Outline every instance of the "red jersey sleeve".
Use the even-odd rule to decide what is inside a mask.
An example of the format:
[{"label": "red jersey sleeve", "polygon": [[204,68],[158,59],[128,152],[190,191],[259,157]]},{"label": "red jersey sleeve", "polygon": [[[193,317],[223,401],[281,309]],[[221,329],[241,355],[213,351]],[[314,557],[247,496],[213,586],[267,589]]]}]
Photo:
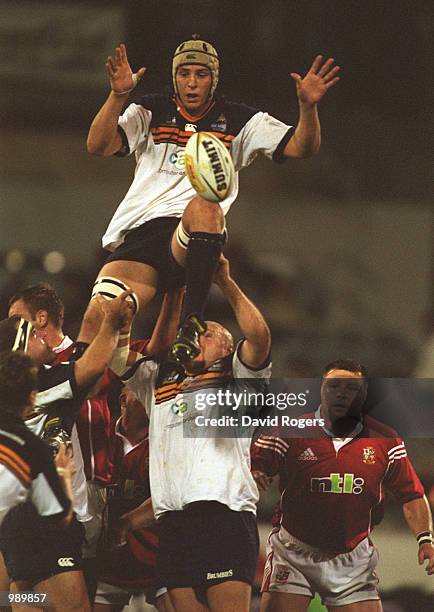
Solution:
[{"label": "red jersey sleeve", "polygon": [[386,487],[393,493],[399,503],[403,504],[416,499],[423,497],[424,493],[424,489],[408,457],[404,442],[399,438],[395,438],[392,446],[388,451],[388,460],[389,462],[385,482]]},{"label": "red jersey sleeve", "polygon": [[285,460],[287,450],[289,449],[289,444],[284,439],[270,436],[260,436],[251,447],[251,469],[263,472],[269,476],[273,476],[277,474],[281,468]]}]

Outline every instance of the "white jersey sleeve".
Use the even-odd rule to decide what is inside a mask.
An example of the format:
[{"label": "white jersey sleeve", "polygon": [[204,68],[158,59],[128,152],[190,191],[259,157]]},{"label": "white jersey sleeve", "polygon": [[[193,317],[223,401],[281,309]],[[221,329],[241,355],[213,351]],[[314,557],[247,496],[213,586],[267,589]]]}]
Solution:
[{"label": "white jersey sleeve", "polygon": [[145,357],[144,359],[137,361],[131,369],[122,376],[122,380],[136,395],[139,401],[141,402],[150,417],[156,378],[158,374],[159,366],[156,362]]},{"label": "white jersey sleeve", "polygon": [[127,108],[121,116],[119,117],[118,124],[124,132],[128,142],[129,154],[133,153],[138,147],[142,143],[147,139],[149,132],[152,116],[152,112],[144,108],[143,106],[132,103]]},{"label": "white jersey sleeve", "polygon": [[268,360],[266,365],[260,369],[251,369],[241,361],[239,354],[243,340],[241,340],[238,344],[233,356],[232,366],[233,376],[235,378],[255,378],[268,379],[271,377],[272,363]]},{"label": "white jersey sleeve", "polygon": [[247,122],[232,142],[231,149],[231,153],[234,164],[237,171],[244,167],[248,166],[256,157],[260,153],[271,159],[281,141],[291,132],[292,127],[271,116],[265,112],[257,112]]}]

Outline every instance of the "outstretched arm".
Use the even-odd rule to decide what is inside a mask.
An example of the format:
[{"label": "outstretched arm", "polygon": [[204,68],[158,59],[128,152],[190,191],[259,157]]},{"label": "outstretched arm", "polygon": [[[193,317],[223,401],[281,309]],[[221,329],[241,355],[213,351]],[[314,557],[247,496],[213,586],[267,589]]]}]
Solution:
[{"label": "outstretched arm", "polygon": [[245,339],[241,347],[241,358],[244,364],[252,368],[258,368],[262,366],[269,356],[271,345],[271,335],[267,323],[259,310],[253,303],[242,291],[230,275],[229,262],[224,256],[221,256],[217,270],[214,279],[229,302],[235,315],[238,324]]},{"label": "outstretched arm", "polygon": [[[76,382],[79,387],[83,387],[95,383],[109,365],[118,343],[119,333],[122,328],[129,325],[133,315],[132,304],[127,300],[132,291],[125,291],[113,300],[106,300],[101,295],[95,298],[98,302],[101,309],[103,318],[97,334],[82,356],[75,362],[75,374]],[[82,325],[82,329],[86,324],[86,313]]]},{"label": "outstretched arm", "polygon": [[[162,357],[167,351],[171,344],[175,339],[184,292],[184,287],[169,291],[165,294],[159,316],[156,323],[151,339],[146,347],[146,354],[156,359]],[[132,320],[127,322],[126,326],[121,330],[118,343],[109,366],[112,371],[120,377],[139,359],[144,355],[130,349],[130,339]]]},{"label": "outstretched arm", "polygon": [[297,95],[299,103],[299,120],[294,133],[284,149],[284,156],[289,157],[310,157],[318,152],[321,142],[321,131],[317,105],[329,89],[339,81],[337,74],[340,69],[339,65],[333,67],[334,59],[329,57],[323,64],[323,57],[319,54],[303,79],[298,73],[290,73],[296,84]]},{"label": "outstretched arm", "polygon": [[185,291],[184,287],[168,291],[164,296],[160,312],[150,340],[147,346],[147,353],[152,356],[157,358],[166,353],[175,339],[178,326],[183,299]]},{"label": "outstretched arm", "polygon": [[[404,515],[409,526],[413,533],[418,536],[419,546],[418,557],[420,566],[427,560],[428,562],[425,568],[428,575],[434,574],[434,545],[432,540],[433,528],[432,516],[427,498],[425,496],[403,504],[403,509]],[[431,534],[429,535],[420,535],[422,534]]]},{"label": "outstretched arm", "polygon": [[119,151],[122,146],[122,140],[118,130],[118,119],[130,93],[145,73],[145,67],[140,68],[137,73],[133,73],[129,64],[125,45],[121,44],[115,51],[114,59],[109,55],[106,64],[106,69],[110,81],[111,91],[106,101],[93,120],[87,137],[87,149],[89,153],[104,156],[109,156]]}]

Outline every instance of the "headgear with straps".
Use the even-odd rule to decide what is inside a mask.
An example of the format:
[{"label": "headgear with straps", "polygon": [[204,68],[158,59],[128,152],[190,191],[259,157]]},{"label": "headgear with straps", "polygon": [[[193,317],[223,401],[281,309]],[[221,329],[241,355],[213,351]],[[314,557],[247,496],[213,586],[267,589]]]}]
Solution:
[{"label": "headgear with straps", "polygon": [[20,351],[27,352],[30,335],[31,335],[33,328],[32,324],[24,318],[20,318],[14,342],[11,351]]},{"label": "headgear with straps", "polygon": [[176,72],[181,65],[190,64],[197,64],[206,66],[210,70],[212,82],[210,93],[210,97],[213,96],[219,80],[219,59],[216,49],[209,43],[199,39],[199,34],[193,34],[192,39],[181,43],[176,49],[173,57],[172,66],[172,77],[174,90],[177,94],[176,77]]}]

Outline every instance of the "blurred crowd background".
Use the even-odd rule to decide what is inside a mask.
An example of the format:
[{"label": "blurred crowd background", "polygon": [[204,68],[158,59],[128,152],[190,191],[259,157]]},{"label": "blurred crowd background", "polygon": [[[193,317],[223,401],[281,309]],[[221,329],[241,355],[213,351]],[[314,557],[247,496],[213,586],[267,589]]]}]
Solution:
[{"label": "blurred crowd background", "polygon": [[[264,312],[273,332],[274,376],[315,377],[326,362],[339,357],[353,357],[366,364],[372,376],[434,376],[434,232],[432,190],[432,109],[433,6],[426,1],[287,0],[233,2],[228,0],[67,1],[3,0],[0,24],[0,156],[1,197],[0,214],[0,311],[5,316],[9,296],[18,288],[43,280],[52,283],[66,303],[65,332],[76,336],[95,275],[106,256],[99,245],[102,233],[130,183],[135,160],[90,158],[84,147],[89,124],[109,90],[103,62],[119,42],[125,41],[133,70],[146,65],[148,73],[130,99],[162,88],[170,82],[171,57],[176,45],[196,31],[216,45],[221,59],[220,90],[230,98],[265,110],[292,125],[297,121],[297,100],[289,72],[305,73],[317,53],[332,56],[341,67],[342,80],[325,98],[320,108],[324,144],[318,157],[310,160],[289,160],[283,167],[261,159],[242,173],[240,195],[228,215],[229,241],[226,249],[234,277]],[[409,442],[418,470],[428,487],[432,484],[433,448],[431,442]],[[221,295],[214,287],[207,312],[232,328],[234,323]],[[158,299],[134,328],[137,337],[149,335],[159,309]],[[405,553],[415,565],[415,550]],[[261,510],[267,519],[269,503]]]}]

